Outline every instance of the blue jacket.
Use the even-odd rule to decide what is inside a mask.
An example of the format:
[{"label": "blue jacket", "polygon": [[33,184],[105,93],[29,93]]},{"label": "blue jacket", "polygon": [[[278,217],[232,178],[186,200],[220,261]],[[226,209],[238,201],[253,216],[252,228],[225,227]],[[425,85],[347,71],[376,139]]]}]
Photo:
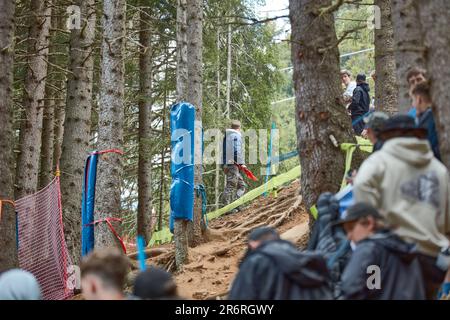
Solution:
[{"label": "blue jacket", "polygon": [[427,137],[430,144],[435,157],[439,160],[441,160],[440,152],[439,149],[439,145],[435,122],[431,107],[421,114],[418,114],[418,116],[417,121],[418,121],[417,125],[419,128],[423,128],[427,129],[428,133]]},{"label": "blue jacket", "polygon": [[241,164],[245,164],[243,154],[243,150],[242,137],[240,132],[236,130],[232,129],[227,129],[223,142],[223,164],[234,164],[234,162]]}]

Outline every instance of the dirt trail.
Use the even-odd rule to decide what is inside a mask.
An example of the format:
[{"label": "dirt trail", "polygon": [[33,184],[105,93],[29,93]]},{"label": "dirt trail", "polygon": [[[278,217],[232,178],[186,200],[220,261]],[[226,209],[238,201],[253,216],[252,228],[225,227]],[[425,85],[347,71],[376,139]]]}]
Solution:
[{"label": "dirt trail", "polygon": [[[175,274],[181,297],[189,299],[214,299],[222,297],[226,294],[238,268],[238,264],[246,248],[245,239],[249,231],[255,227],[265,224],[273,224],[281,234],[287,231],[285,238],[290,240],[301,246],[306,243],[308,230],[308,215],[301,203],[301,197],[299,197],[299,182],[297,181],[279,190],[277,196],[260,197],[254,200],[245,210],[231,215],[226,215],[209,222],[208,242],[197,247],[189,249],[189,262],[181,272]],[[173,269],[173,253],[168,253],[147,260],[147,264],[159,264]]]}]

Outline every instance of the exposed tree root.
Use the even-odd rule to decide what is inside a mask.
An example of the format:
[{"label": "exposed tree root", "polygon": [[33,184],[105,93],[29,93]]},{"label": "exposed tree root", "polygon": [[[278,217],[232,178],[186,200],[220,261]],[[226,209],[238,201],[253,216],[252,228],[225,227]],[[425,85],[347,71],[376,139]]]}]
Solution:
[{"label": "exposed tree root", "polygon": [[[147,258],[150,258],[155,257],[168,252],[169,250],[170,249],[162,248],[150,248],[152,249],[147,249],[144,251]],[[138,252],[135,252],[128,254],[128,258],[136,260],[138,257]]]}]

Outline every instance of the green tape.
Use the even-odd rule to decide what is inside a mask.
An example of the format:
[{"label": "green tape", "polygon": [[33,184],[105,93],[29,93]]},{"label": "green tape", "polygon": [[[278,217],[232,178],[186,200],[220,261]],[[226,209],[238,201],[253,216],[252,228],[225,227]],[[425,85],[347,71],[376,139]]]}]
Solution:
[{"label": "green tape", "polygon": [[[208,213],[207,216],[208,220],[211,220],[221,216],[227,212],[232,210],[253,200],[260,196],[265,192],[276,192],[279,187],[300,177],[301,171],[300,164],[287,172],[274,177],[267,182],[256,188],[250,191],[240,198],[232,203],[218,210]],[[345,186],[345,174],[350,168],[353,154],[357,147],[366,152],[372,152],[373,147],[369,140],[356,136],[357,143],[344,143],[340,145],[341,149],[346,152],[345,169],[343,182],[342,186]],[[153,234],[148,246],[152,246],[156,244],[168,243],[172,240],[173,236],[168,227],[166,227],[159,231],[153,233]],[[318,214],[316,206],[310,207],[311,215],[316,219]]]}]

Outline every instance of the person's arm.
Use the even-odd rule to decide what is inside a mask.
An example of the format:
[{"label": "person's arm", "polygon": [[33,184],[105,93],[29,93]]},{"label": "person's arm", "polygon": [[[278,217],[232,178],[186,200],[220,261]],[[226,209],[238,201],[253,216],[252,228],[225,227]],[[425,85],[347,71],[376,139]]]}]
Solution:
[{"label": "person's arm", "polygon": [[243,156],[242,140],[241,136],[236,135],[234,138],[234,159],[236,162],[236,163],[244,165],[245,164]]},{"label": "person's arm", "polygon": [[377,208],[380,208],[381,202],[381,195],[382,165],[380,157],[378,157],[378,154],[374,154],[363,162],[354,180],[353,185],[353,192],[355,203],[362,202],[369,204]]}]

